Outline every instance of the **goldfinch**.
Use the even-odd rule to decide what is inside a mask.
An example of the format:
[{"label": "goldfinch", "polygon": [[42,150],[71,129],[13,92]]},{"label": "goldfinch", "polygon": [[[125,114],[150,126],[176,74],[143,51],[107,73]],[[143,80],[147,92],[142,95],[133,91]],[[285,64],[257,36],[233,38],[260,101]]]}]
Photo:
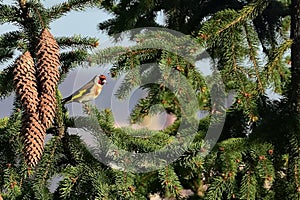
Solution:
[{"label": "goldfinch", "polygon": [[90,81],[86,84],[71,95],[70,96],[63,99],[62,102],[63,104],[67,103],[76,102],[83,103],[94,100],[96,98],[99,96],[102,90],[103,85],[106,83],[106,77],[103,75],[97,75]]}]

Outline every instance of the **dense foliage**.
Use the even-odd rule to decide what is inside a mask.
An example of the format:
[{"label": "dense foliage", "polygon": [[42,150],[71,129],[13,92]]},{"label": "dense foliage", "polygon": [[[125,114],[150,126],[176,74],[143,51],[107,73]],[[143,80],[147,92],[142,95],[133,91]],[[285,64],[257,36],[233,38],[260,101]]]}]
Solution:
[{"label": "dense foliage", "polygon": [[[298,78],[300,63],[296,61],[300,51],[296,51],[300,43],[297,33],[297,28],[300,23],[297,19],[297,13],[300,9],[300,1],[277,0],[231,1],[196,1],[170,0],[164,1],[146,0],[130,1],[126,0],[114,1],[110,0],[98,1],[71,0],[46,9],[40,1],[16,1],[13,5],[0,4],[0,24],[11,23],[20,26],[18,31],[6,33],[0,36],[0,58],[2,63],[13,58],[16,51],[23,52],[29,50],[36,60],[35,49],[38,37],[42,29],[48,27],[50,22],[59,18],[71,10],[80,10],[88,6],[98,6],[113,14],[114,18],[99,24],[99,28],[118,38],[113,34],[135,28],[148,27],[165,27],[188,35],[177,37],[164,32],[133,31],[130,37],[136,44],[130,48],[116,47],[104,49],[89,57],[89,61],[99,63],[114,63],[110,73],[116,78],[127,72],[124,82],[116,95],[119,99],[126,98],[132,89],[148,78],[157,77],[158,83],[162,83],[166,80],[176,80],[173,92],[162,84],[145,84],[142,88],[149,94],[140,100],[131,113],[132,122],[142,121],[145,116],[158,112],[151,106],[159,104],[169,113],[176,116],[175,122],[164,130],[154,131],[145,129],[137,130],[129,127],[123,128],[116,127],[111,110],[100,111],[88,104],[84,106],[86,116],[70,117],[61,102],[61,96],[58,90],[56,96],[58,103],[54,126],[47,130],[50,139],[45,145],[42,159],[34,169],[25,165],[22,152],[21,127],[21,117],[24,109],[17,98],[14,103],[14,111],[11,116],[0,120],[0,195],[5,199],[147,199],[153,194],[158,194],[164,198],[189,199],[300,199],[299,107],[300,82]],[[98,45],[96,38],[74,37],[55,38],[61,50],[61,81],[73,66],[74,63],[86,60],[90,49]],[[144,159],[139,163],[133,163],[120,149],[136,153],[155,152],[176,141],[179,148],[172,149],[175,155],[181,154],[175,161],[158,169],[154,167],[161,162],[146,163]],[[187,60],[184,56],[194,55],[195,48],[204,49],[210,54],[213,70],[220,71],[220,77],[214,74],[207,78],[197,70],[194,56]],[[226,93],[232,90],[236,91],[233,105],[229,109],[224,106],[216,107],[212,101],[213,92],[219,92],[218,79],[224,81]],[[3,99],[14,91],[13,76],[13,65],[9,65],[0,74],[0,94]],[[204,140],[206,133],[211,126],[218,126],[219,118],[225,110],[226,120],[219,141],[213,148]],[[98,144],[92,152],[78,135],[68,134],[68,128],[84,128],[91,132]],[[209,115],[196,122],[194,118],[195,107],[209,111]],[[186,92],[179,99],[177,94],[189,87],[189,91],[194,91],[196,101],[188,102]],[[143,173],[135,173],[133,165],[147,168],[152,167],[156,169]],[[187,145],[179,139],[191,139],[186,135],[186,131],[194,133],[194,139]],[[269,99],[270,90],[280,94],[282,98],[275,100]],[[56,179],[61,179],[54,192],[50,192],[50,184]],[[157,23],[158,12],[163,12],[165,17],[164,23]],[[157,63],[157,68],[149,68],[147,63]],[[123,163],[120,168],[112,167],[114,163]],[[189,41],[193,41],[189,49],[184,48]],[[193,191],[188,197],[184,195],[189,190]],[[174,53],[176,49],[183,49],[181,53]],[[183,129],[179,129],[186,120]],[[222,98],[226,94],[219,94]]]}]

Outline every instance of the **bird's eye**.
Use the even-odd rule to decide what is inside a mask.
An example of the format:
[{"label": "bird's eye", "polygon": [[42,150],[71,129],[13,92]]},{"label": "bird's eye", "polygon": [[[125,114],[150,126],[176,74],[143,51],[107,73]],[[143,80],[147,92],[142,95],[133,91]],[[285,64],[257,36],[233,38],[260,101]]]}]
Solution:
[{"label": "bird's eye", "polygon": [[101,84],[102,85],[106,83],[106,79],[99,79],[98,84]]}]

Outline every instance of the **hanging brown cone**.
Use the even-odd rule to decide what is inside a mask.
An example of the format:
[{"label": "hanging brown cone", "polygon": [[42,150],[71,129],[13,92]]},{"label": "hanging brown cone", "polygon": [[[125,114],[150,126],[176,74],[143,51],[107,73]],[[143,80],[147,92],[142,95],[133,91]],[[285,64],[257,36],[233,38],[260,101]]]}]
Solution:
[{"label": "hanging brown cone", "polygon": [[14,74],[14,81],[16,88],[16,92],[17,96],[21,99],[22,105],[26,112],[30,113],[34,113],[37,111],[37,107],[39,102],[37,89],[37,85],[36,78],[35,76],[36,72],[33,59],[28,51],[27,51],[17,59],[15,63]]},{"label": "hanging brown cone", "polygon": [[45,126],[39,122],[39,117],[38,113],[27,113],[24,117],[22,129],[24,149],[25,160],[28,166],[33,167],[36,165],[41,158],[43,153],[46,130]]},{"label": "hanging brown cone", "polygon": [[22,116],[22,123],[23,123],[21,132],[23,139],[25,160],[28,166],[35,166],[40,159],[42,155],[46,130],[44,126],[39,121],[39,115],[37,111],[39,102],[38,95],[36,77],[36,71],[33,59],[28,51],[21,56],[17,59],[15,63],[14,74],[14,81],[16,88],[16,93],[20,100],[24,109],[24,112]]},{"label": "hanging brown cone", "polygon": [[56,98],[56,87],[58,83],[59,77],[59,64],[60,66],[59,57],[59,46],[54,38],[48,30],[49,29],[44,29],[41,34],[39,42],[37,46],[37,77],[39,84],[40,99],[40,103],[38,109],[41,122],[48,128],[52,125],[52,122],[55,116],[56,106],[57,105]]}]

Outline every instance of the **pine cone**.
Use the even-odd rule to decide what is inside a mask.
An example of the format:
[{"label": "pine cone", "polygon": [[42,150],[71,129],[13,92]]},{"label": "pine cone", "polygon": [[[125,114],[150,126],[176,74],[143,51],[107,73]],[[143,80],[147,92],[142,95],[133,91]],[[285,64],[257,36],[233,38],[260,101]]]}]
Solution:
[{"label": "pine cone", "polygon": [[46,130],[45,126],[39,122],[39,117],[38,113],[28,113],[24,115],[23,120],[23,127],[22,131],[23,137],[24,150],[25,160],[28,166],[33,167],[38,163],[42,156],[43,151],[44,147],[44,142],[45,138]]},{"label": "pine cone", "polygon": [[15,63],[14,76],[14,80],[16,87],[16,95],[20,98],[24,111],[22,118],[23,121],[22,132],[24,147],[25,160],[28,166],[34,167],[41,158],[43,152],[46,129],[50,127],[54,118],[57,104],[56,99],[56,88],[59,78],[59,47],[52,35],[47,29],[44,29],[41,34],[39,43],[37,46],[37,67],[35,68],[33,59],[28,51],[23,54]]},{"label": "pine cone", "polygon": [[37,111],[37,107],[39,102],[37,88],[36,78],[35,76],[36,72],[33,59],[28,51],[21,56],[17,59],[15,63],[14,76],[14,80],[16,88],[16,93],[18,97],[19,97],[26,112],[30,113],[34,113]]},{"label": "pine cone", "polygon": [[16,95],[20,98],[24,111],[22,118],[22,122],[23,124],[21,132],[23,139],[25,160],[27,164],[32,167],[35,166],[40,159],[42,155],[43,149],[46,130],[43,124],[39,123],[39,115],[37,111],[39,103],[37,87],[36,76],[36,71],[33,59],[28,51],[21,56],[17,59],[15,63],[14,74],[14,80],[16,87]]},{"label": "pine cone", "polygon": [[37,78],[39,82],[40,104],[38,109],[41,122],[48,128],[52,125],[52,122],[55,116],[56,106],[57,105],[56,98],[56,87],[58,83],[59,77],[59,70],[58,68],[60,64],[59,59],[59,47],[53,36],[51,34],[47,29],[44,29],[41,34],[39,43],[37,46],[37,59],[38,57],[37,66]]}]

